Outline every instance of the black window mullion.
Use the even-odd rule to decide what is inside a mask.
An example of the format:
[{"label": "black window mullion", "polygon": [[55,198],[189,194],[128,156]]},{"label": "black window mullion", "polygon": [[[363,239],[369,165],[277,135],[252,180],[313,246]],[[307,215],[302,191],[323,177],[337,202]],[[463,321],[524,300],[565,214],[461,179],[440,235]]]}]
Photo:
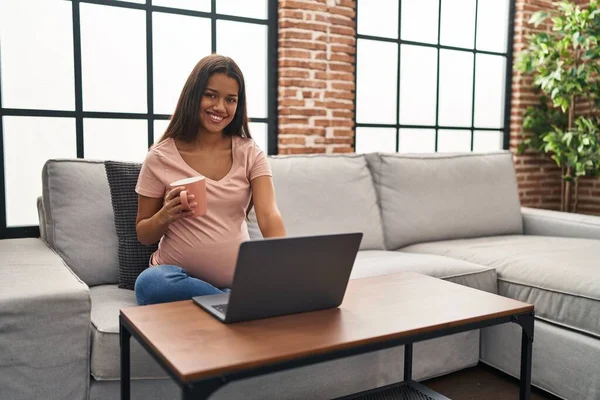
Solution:
[{"label": "black window mullion", "polygon": [[[216,9],[215,2],[211,2],[211,11],[208,12],[163,6],[152,5],[151,10],[153,11],[172,14],[208,18],[215,18],[233,21],[261,24],[267,24],[267,21],[260,19],[233,15],[221,14],[216,13]],[[100,5],[123,8],[129,9],[146,10],[149,4],[142,4],[122,1],[108,0],[75,0],[82,3],[86,3]],[[76,1],[74,0],[66,0],[69,1]]]},{"label": "black window mullion", "polygon": [[[397,124],[375,123],[357,123],[356,125],[360,127],[381,128],[396,128],[419,129],[434,129],[438,128],[444,130],[468,130],[472,129],[471,127],[459,126],[432,125],[427,125],[419,124],[421,125],[409,124]],[[488,131],[498,131],[498,128],[477,128],[477,130]]]},{"label": "black window mullion", "polygon": [[[473,66],[472,89],[472,97],[471,120],[471,129],[470,148],[471,153],[474,148],[474,123],[475,101],[475,96],[476,74],[476,67],[477,51],[473,55]],[[476,50],[477,48],[477,35],[478,13],[478,4],[479,0],[475,0],[475,23],[474,32],[473,49]]]},{"label": "black window mullion", "polygon": [[211,52],[216,54],[217,50],[216,25],[216,19],[217,21],[216,12],[216,0],[211,0]]},{"label": "black window mullion", "polygon": [[141,10],[145,9],[146,6],[143,4],[136,3],[124,1],[106,0],[68,0],[74,2],[74,1],[92,4],[107,6]]},{"label": "black window mullion", "polygon": [[376,36],[372,35],[358,34],[357,37],[359,39],[364,39],[377,41],[384,42],[397,43],[398,41],[402,44],[424,47],[440,49],[457,51],[464,52],[485,54],[489,55],[504,56],[506,53],[494,52],[496,51],[478,50],[453,46],[446,45],[412,41],[408,40],[396,39],[393,38]]},{"label": "black window mullion", "polygon": [[54,117],[75,118],[76,116],[75,111],[61,111],[53,110],[31,109],[19,109],[5,108],[1,110],[2,115],[9,116],[19,116],[42,117]]},{"label": "black window mullion", "polygon": [[435,136],[434,151],[437,152],[438,150],[439,123],[439,104],[440,82],[440,59],[441,51],[439,46],[441,42],[441,34],[442,4],[442,0],[438,0],[438,36],[437,40],[438,44],[437,51],[437,59],[436,82],[436,102],[435,125]]},{"label": "black window mullion", "polygon": [[74,80],[75,102],[76,143],[76,150],[77,158],[84,158],[84,146],[83,123],[82,89],[82,66],[81,45],[80,22],[80,0],[72,0],[72,12],[73,34],[74,62]]},{"label": "black window mullion", "polygon": [[397,93],[396,100],[396,135],[395,151],[399,153],[399,148],[400,134],[399,130],[400,120],[400,106],[401,70],[401,28],[402,6],[402,1],[400,0],[398,2],[398,40],[397,44],[398,48],[397,53],[397,82],[396,89]]},{"label": "black window mullion", "polygon": [[[268,26],[267,61],[268,70],[267,79],[267,97],[268,101],[267,118],[265,122],[267,122],[267,154],[278,154],[278,123],[277,119],[278,99],[278,0],[268,0]],[[261,119],[256,118],[252,120],[258,122],[262,122]]]},{"label": "black window mullion", "polygon": [[354,56],[354,93],[354,108],[353,145],[353,152],[356,152],[357,128],[358,128],[357,119],[357,93],[358,95],[357,87],[358,65],[358,42],[359,38],[358,29],[358,18],[359,6],[360,0],[356,0],[356,6],[355,13],[353,18],[356,31],[355,32],[355,48],[356,50]]},{"label": "black window mullion", "polygon": [[512,102],[512,86],[513,64],[513,48],[514,40],[515,18],[516,7],[515,4],[515,0],[509,0],[509,11],[507,47],[505,86],[505,105],[504,126],[503,149],[509,149],[510,141],[510,126]]},{"label": "black window mullion", "polygon": [[[6,196],[5,175],[6,167],[5,169],[4,150],[4,139],[3,130],[4,118],[2,98],[2,73],[1,64],[2,66],[1,57],[1,45],[0,48],[0,165],[2,168],[2,172],[0,175],[0,212],[0,228],[2,232],[6,232],[7,228],[7,223]],[[6,235],[2,235],[3,238]]]},{"label": "black window mullion", "polygon": [[152,15],[151,0],[146,0],[146,41],[147,63],[147,109],[148,117],[147,121],[148,125],[148,148],[154,143],[154,122],[153,115],[154,113],[153,104],[153,32]]}]

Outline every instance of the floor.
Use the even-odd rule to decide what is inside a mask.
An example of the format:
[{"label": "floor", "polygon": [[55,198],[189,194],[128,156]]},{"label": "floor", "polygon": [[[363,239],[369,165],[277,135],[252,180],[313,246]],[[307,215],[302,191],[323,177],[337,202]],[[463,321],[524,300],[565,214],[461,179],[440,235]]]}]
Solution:
[{"label": "floor", "polygon": [[[503,400],[518,399],[519,387],[519,382],[518,380],[484,364],[479,364],[478,366],[460,371],[449,375],[429,380],[421,383],[441,394],[453,400]],[[531,400],[559,400],[559,398],[535,388],[532,388]]]}]

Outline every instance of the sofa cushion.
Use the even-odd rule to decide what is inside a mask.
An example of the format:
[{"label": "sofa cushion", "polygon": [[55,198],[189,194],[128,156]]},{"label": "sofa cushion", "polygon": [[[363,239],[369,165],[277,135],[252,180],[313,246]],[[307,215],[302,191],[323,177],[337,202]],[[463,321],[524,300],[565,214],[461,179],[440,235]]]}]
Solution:
[{"label": "sofa cushion", "polygon": [[117,271],[118,261],[117,240],[109,189],[103,162],[77,159],[63,159],[61,160],[50,160],[45,163],[42,173],[42,200],[45,219],[47,241],[57,252],[71,269],[89,286],[117,283]]},{"label": "sofa cushion", "polygon": [[443,279],[459,284],[492,293],[497,293],[497,284],[496,271],[492,268],[456,259],[434,255],[405,253],[392,251],[359,251],[351,275],[352,279],[403,272],[418,272],[426,275]]},{"label": "sofa cushion", "polygon": [[600,338],[600,269],[598,264],[600,259],[600,240],[535,236],[511,235],[502,237],[492,237],[418,244],[401,250],[405,252],[435,254],[455,258],[496,268],[498,275],[498,294],[536,305],[536,317]]},{"label": "sofa cushion", "polygon": [[141,163],[133,163],[113,161],[105,161],[105,167],[112,201],[116,231],[118,238],[118,257],[119,261],[118,274],[119,287],[133,290],[137,276],[148,267],[151,254],[157,250],[158,243],[148,246],[139,242],[136,230],[136,222],[138,203],[138,195],[135,190],[141,167]]},{"label": "sofa cushion", "polygon": [[[353,232],[363,232],[363,238],[360,246],[361,250],[383,250],[383,233],[374,185],[364,155],[303,155],[301,156],[284,156],[270,157],[269,161],[272,168],[277,203],[285,224],[288,236]],[[254,212],[250,216],[249,232],[253,240],[261,237]]]},{"label": "sofa cushion", "polygon": [[522,233],[522,220],[512,155],[507,152],[480,154],[475,153],[448,155],[441,154],[425,155],[409,155],[374,153],[367,156],[377,188],[381,208],[386,248],[394,250],[411,244],[432,241]]},{"label": "sofa cushion", "polygon": [[[117,285],[100,285],[90,289],[92,334],[91,341],[91,373],[96,380],[114,380],[120,378],[119,316],[119,309],[127,307],[132,307],[137,305],[134,292],[129,290],[119,288]],[[167,373],[161,367],[136,340],[131,340],[131,378],[149,378],[168,377]]]}]

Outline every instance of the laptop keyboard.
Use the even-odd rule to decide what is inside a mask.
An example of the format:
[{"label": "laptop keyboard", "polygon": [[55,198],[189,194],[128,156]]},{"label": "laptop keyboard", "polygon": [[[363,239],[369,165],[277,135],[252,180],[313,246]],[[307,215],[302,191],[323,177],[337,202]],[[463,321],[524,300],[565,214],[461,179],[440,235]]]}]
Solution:
[{"label": "laptop keyboard", "polygon": [[220,312],[225,315],[227,310],[228,305],[226,304],[220,304],[216,305],[213,305],[212,307]]}]

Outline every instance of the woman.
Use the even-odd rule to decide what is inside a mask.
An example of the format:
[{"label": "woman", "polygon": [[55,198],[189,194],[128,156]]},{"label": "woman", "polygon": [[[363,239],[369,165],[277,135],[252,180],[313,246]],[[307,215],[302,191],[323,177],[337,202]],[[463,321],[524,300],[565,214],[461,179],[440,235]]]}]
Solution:
[{"label": "woman", "polygon": [[[285,226],[276,204],[271,171],[267,158],[251,138],[248,126],[245,86],[242,72],[232,59],[217,55],[210,55],[199,61],[186,81],[168,128],[158,143],[150,148],[141,170],[136,188],[139,197],[136,227],[139,242],[149,245],[159,241],[158,250],[151,256],[150,265],[136,280],[135,291],[138,304],[142,305],[189,299],[195,296],[224,293],[231,285],[240,243],[248,239],[246,216],[253,204],[261,232],[265,238],[285,236]],[[204,176],[206,181],[207,213],[199,217],[193,216],[193,211],[185,210],[180,198],[181,187],[170,190],[169,183],[196,175]],[[187,195],[190,207],[197,206],[192,195]]]}]

